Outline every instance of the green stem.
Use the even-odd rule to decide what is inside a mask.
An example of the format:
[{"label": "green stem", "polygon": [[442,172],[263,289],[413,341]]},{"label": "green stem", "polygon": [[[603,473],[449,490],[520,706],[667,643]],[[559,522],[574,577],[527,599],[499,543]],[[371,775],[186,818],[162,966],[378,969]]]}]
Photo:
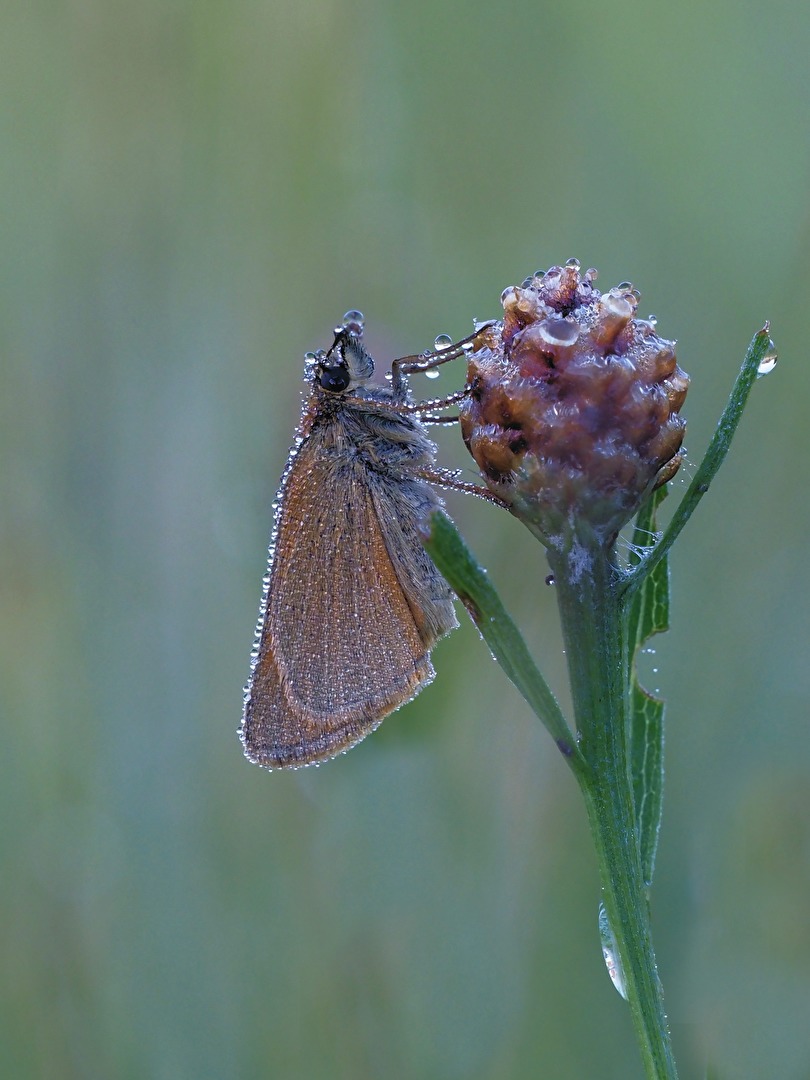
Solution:
[{"label": "green stem", "polygon": [[549,551],[549,562],[555,577],[569,669],[580,750],[587,766],[576,773],[584,796],[599,863],[603,889],[603,900],[623,971],[626,993],[648,1080],[674,1080],[677,1076],[653,949],[648,904],[637,835],[627,747],[627,668],[624,650],[624,610],[618,587],[618,577],[605,550],[591,544],[592,562],[587,571],[578,560],[579,573],[573,575],[567,553]]}]

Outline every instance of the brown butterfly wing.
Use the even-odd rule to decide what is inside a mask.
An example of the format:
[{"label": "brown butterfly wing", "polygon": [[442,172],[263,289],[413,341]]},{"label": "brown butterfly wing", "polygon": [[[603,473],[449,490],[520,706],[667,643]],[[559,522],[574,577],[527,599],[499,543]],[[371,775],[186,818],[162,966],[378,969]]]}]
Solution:
[{"label": "brown butterfly wing", "polygon": [[325,450],[317,428],[301,446],[286,478],[277,525],[276,544],[255,666],[249,683],[241,735],[248,758],[269,767],[295,766],[326,759],[355,744],[377,726],[383,717],[408,700],[434,676],[428,652],[390,556],[377,512],[383,510],[383,520],[395,518],[402,508],[386,500],[387,481],[374,475],[357,455]]},{"label": "brown butterfly wing", "polygon": [[424,646],[429,651],[439,638],[458,626],[450,588],[426,552],[418,532],[418,523],[426,521],[432,511],[440,508],[441,502],[427,482],[401,475],[386,480],[374,478],[370,488],[388,552]]}]

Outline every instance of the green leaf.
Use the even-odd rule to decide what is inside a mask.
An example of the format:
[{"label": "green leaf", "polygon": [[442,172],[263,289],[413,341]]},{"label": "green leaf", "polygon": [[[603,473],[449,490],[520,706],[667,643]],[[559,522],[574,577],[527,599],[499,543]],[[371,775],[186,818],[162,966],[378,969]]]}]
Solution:
[{"label": "green leaf", "polygon": [[[669,578],[668,561],[666,556],[653,566],[633,596],[628,617],[628,661],[631,672],[629,719],[630,768],[643,876],[648,888],[652,881],[662,811],[663,779],[664,701],[652,694],[642,686],[638,678],[637,661],[639,651],[644,649],[652,636],[669,629]],[[650,545],[651,534],[655,534],[657,510],[667,493],[666,485],[654,492],[639,514],[633,539],[634,545],[638,548]]]},{"label": "green leaf", "polygon": [[429,521],[429,532],[422,537],[424,545],[436,565],[464,605],[495,659],[550,733],[571,768],[576,772],[582,765],[581,754],[553,693],[535,664],[517,627],[505,609],[485,570],[479,566],[450,519],[442,512],[434,512]]},{"label": "green leaf", "polygon": [[631,569],[619,589],[629,604],[627,630],[627,659],[632,671],[629,728],[630,766],[641,858],[645,881],[649,884],[652,879],[662,805],[663,777],[662,755],[663,747],[664,703],[641,686],[637,678],[636,661],[638,652],[652,636],[668,629],[669,585],[667,561],[669,550],[709,487],[727,454],[754,384],[758,377],[773,369],[776,354],[767,322],[751,342],[727,403],[705,455],[664,533],[651,546],[649,534],[655,532],[656,511],[666,493],[665,486],[654,493],[639,513],[634,540],[640,554],[631,560]]},{"label": "green leaf", "polygon": [[770,324],[766,322],[764,326],[752,339],[727,403],[708,448],[687,490],[662,536],[638,563],[635,573],[627,575],[620,589],[627,595],[632,594],[646,578],[657,562],[664,559],[700,501],[708,491],[711,483],[727,455],[753,386],[757,379],[772,370],[776,362],[775,346],[769,336]]}]

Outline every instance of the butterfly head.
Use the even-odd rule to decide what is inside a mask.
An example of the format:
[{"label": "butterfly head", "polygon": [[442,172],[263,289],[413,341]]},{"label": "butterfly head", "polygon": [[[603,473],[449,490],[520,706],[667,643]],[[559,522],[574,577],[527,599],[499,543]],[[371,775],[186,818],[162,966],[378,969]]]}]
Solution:
[{"label": "butterfly head", "polygon": [[372,376],[374,368],[373,360],[363,346],[363,318],[360,312],[353,310],[344,315],[341,325],[335,328],[335,339],[329,350],[320,350],[307,357],[307,377],[327,393],[340,394],[355,389],[364,383]]}]

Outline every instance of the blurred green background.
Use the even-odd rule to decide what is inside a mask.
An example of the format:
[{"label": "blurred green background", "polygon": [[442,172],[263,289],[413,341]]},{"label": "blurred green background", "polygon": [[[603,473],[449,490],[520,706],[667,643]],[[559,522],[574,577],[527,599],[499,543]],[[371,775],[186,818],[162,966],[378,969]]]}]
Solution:
[{"label": "blurred green background", "polygon": [[[810,283],[810,8],[792,3],[413,3],[9,0],[0,17],[0,174],[3,268],[0,321],[0,705],[4,769],[0,791],[0,1074],[15,1078],[369,1078],[638,1080],[641,1075],[627,1010],[606,977],[597,936],[598,881],[580,797],[554,748],[468,624],[436,649],[437,682],[352,753],[317,770],[271,775],[245,762],[236,736],[276,487],[299,411],[303,351],[325,345],[343,310],[360,307],[379,364],[498,314],[502,287],[572,255],[599,269],[602,288],[631,278],[692,377],[687,448],[699,462],[751,336],[769,317],[781,359],[774,375],[757,386],[728,463],[674,553],[673,625],[646,674],[669,700],[665,813],[653,905],[659,961],[683,1078],[810,1078],[810,797],[807,434],[806,300]],[[516,521],[484,504],[450,495],[448,505],[565,699],[564,659],[542,551]],[[457,433],[442,432],[442,463],[471,469]],[[459,368],[415,392],[459,386]]]}]

